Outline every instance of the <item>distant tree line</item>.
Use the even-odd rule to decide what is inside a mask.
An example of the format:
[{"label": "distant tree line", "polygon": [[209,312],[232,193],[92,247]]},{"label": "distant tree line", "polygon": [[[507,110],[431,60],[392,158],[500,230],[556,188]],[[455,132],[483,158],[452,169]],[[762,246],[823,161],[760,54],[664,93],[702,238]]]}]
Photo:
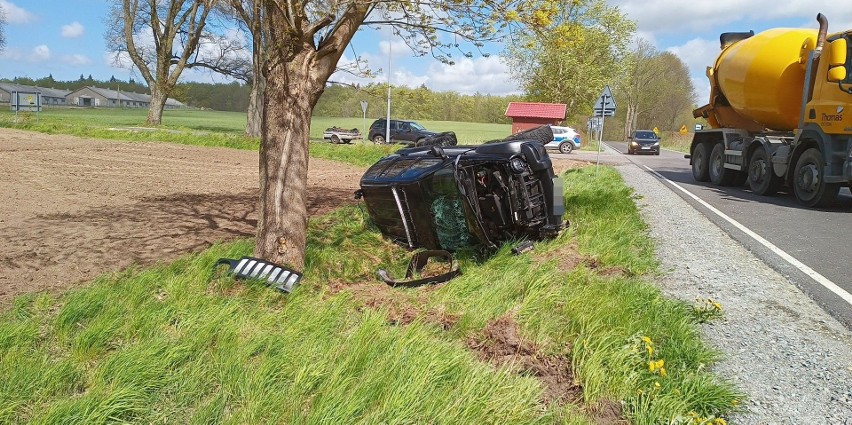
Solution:
[{"label": "distant tree line", "polygon": [[[454,92],[434,92],[424,86],[413,88],[391,86],[391,116],[415,120],[453,121],[490,123],[509,123],[504,114],[509,101],[523,101],[520,96],[465,95]],[[387,86],[383,84],[373,84],[361,87],[331,84],[325,90],[314,110],[315,116],[342,117],[362,117],[361,100],[368,103],[367,118],[385,117],[387,105]],[[229,83],[212,83],[185,82],[177,84],[170,96],[192,107],[224,111],[247,112],[250,93],[250,86],[236,81]],[[51,75],[38,79],[23,77],[0,80],[5,82],[74,91],[87,86],[93,86],[115,90],[150,94],[148,87],[134,80],[125,81],[114,78],[107,80],[96,80],[90,75],[71,81],[57,81]]]},{"label": "distant tree line", "polygon": [[[434,92],[423,86],[417,88],[399,87],[391,86],[391,117],[416,120],[452,121],[491,123],[506,123],[510,121],[504,116],[508,102],[522,100],[520,96],[498,96],[479,94],[465,95],[454,92]],[[373,84],[362,87],[355,87],[343,85],[331,85],[326,88],[314,110],[314,115],[319,116],[344,117],[362,117],[361,101],[366,101],[368,105],[366,113],[368,118],[384,117],[387,112],[387,86],[383,84]]]}]

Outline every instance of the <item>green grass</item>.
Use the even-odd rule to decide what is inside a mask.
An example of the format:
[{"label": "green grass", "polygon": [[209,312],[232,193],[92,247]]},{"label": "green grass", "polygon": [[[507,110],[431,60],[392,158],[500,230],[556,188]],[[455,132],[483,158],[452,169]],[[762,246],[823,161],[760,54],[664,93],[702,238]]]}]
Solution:
[{"label": "green grass", "polygon": [[661,137],[661,146],[664,148],[680,152],[688,153],[694,133],[681,134],[677,132],[665,132]]},{"label": "green grass", "polygon": [[[512,257],[508,245],[487,259],[468,252],[459,255],[464,275],[436,288],[389,289],[375,278],[377,268],[388,268],[395,277],[402,274],[409,253],[385,240],[369,222],[363,207],[353,206],[311,221],[303,285],[290,295],[282,295],[255,283],[211,275],[211,266],[220,257],[235,258],[252,252],[251,240],[218,245],[168,265],[101,277],[85,287],[58,297],[35,295],[20,297],[0,318],[0,423],[385,423],[594,423],[585,407],[608,401],[623,401],[624,414],[637,424],[675,423],[693,413],[705,418],[728,415],[743,397],[706,370],[718,356],[700,342],[696,325],[699,319],[690,305],[664,298],[646,279],[657,271],[653,245],[624,184],[613,169],[569,171],[565,199],[572,227],[556,240],[539,244],[531,254]],[[542,404],[542,386],[533,376],[482,362],[466,346],[490,321],[509,316],[542,354],[568,358],[584,394],[581,405]],[[392,325],[391,316],[401,302],[422,314],[408,325]],[[431,311],[458,318],[447,330],[429,319]],[[558,260],[574,255],[582,260],[575,268],[559,269]],[[666,377],[649,370],[648,361],[665,359]],[[353,291],[329,292],[330,283]]]},{"label": "green grass", "polygon": [[[16,119],[15,113],[10,111],[0,111],[0,127],[15,127],[50,133],[61,133],[110,138],[107,134],[116,134],[121,137],[123,132],[109,129],[126,129],[136,127],[144,127],[147,113],[147,109],[119,109],[105,108],[93,109],[71,108],[50,108],[38,113],[19,113]],[[153,135],[157,138],[161,137],[161,133],[178,132],[184,135],[200,135],[217,137],[221,135],[242,137],[246,121],[246,113],[194,110],[165,110],[159,131],[137,131],[139,139]],[[504,138],[511,133],[511,125],[503,124],[467,123],[443,121],[418,121],[432,131],[455,131],[460,144],[478,144],[488,140]],[[364,119],[358,118],[313,117],[311,125],[310,136],[312,140],[322,140],[322,133],[327,127],[360,128],[363,134]],[[368,118],[365,125],[369,126],[375,118]]]}]

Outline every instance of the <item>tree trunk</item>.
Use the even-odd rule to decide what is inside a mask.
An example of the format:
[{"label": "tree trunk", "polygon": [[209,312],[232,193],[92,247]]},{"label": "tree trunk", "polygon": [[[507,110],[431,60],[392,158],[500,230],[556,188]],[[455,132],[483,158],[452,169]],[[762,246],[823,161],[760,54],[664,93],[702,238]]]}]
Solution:
[{"label": "tree trunk", "polygon": [[309,153],[309,134],[312,110],[324,89],[323,81],[310,75],[313,58],[310,53],[302,53],[291,60],[287,65],[281,64],[271,67],[266,74],[266,89],[263,98],[263,120],[260,153],[260,194],[258,228],[254,256],[301,270],[304,265],[308,215],[306,190]]},{"label": "tree trunk", "polygon": [[263,102],[265,86],[264,77],[256,70],[252,83],[251,91],[249,95],[249,100],[247,116],[247,124],[245,130],[245,137],[260,137],[263,117]]},{"label": "tree trunk", "polygon": [[152,86],[150,103],[146,123],[149,125],[153,125],[157,126],[161,124],[162,115],[165,103],[167,99],[166,93],[155,86]]}]

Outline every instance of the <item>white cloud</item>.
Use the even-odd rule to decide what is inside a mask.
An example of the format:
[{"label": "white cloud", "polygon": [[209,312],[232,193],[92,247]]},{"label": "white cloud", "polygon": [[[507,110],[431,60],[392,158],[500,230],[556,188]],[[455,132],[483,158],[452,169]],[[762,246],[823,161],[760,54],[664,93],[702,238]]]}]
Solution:
[{"label": "white cloud", "polygon": [[24,9],[7,0],[0,0],[0,6],[5,14],[6,22],[10,24],[25,24],[33,22],[36,20],[36,16]]},{"label": "white cloud", "polygon": [[696,102],[700,105],[707,103],[709,99],[709,82],[706,76],[706,68],[713,65],[716,58],[720,51],[719,40],[708,40],[699,38],[695,38],[680,46],[676,46],[666,49],[680,58],[686,65],[689,70],[690,76],[697,94]]},{"label": "white cloud", "polygon": [[[391,79],[391,84],[395,86],[404,86],[414,88],[424,85],[431,90],[441,92],[452,91],[469,95],[480,93],[500,96],[514,94],[520,94],[520,90],[510,77],[509,69],[498,56],[491,56],[474,59],[466,58],[461,59],[454,65],[447,65],[424,58],[423,61],[430,61],[431,65],[423,72],[419,73],[413,72],[406,67],[393,65]],[[380,73],[374,78],[357,77],[347,72],[337,71],[329,80],[339,83],[363,85],[373,83],[384,83],[388,80],[384,73]],[[340,60],[340,67],[350,63],[351,59],[345,57]]]},{"label": "white cloud", "polygon": [[67,38],[79,38],[84,34],[85,30],[83,25],[76,21],[70,24],[61,26],[61,33],[62,37]]},{"label": "white cloud", "polygon": [[[799,22],[797,26],[816,28],[817,24],[815,19],[817,11],[824,11],[830,22],[852,22],[852,8],[840,8],[835,0],[791,0],[780,2],[776,0],[716,0],[708,2],[690,2],[687,7],[681,0],[610,0],[610,3],[617,6],[632,19],[637,21],[639,30],[670,33],[681,32],[696,32],[716,29],[721,25],[739,22],[753,23],[782,19],[789,19]],[[729,31],[747,30],[753,28],[730,28]],[[832,25],[835,28],[847,28]]]},{"label": "white cloud", "polygon": [[89,65],[92,61],[87,56],[80,54],[74,54],[72,55],[66,55],[62,57],[62,61],[67,64],[73,66],[82,66]]},{"label": "white cloud", "polygon": [[29,60],[33,62],[44,62],[50,60],[51,56],[51,52],[47,45],[42,44],[37,46],[33,48],[29,57]]},{"label": "white cloud", "polygon": [[132,69],[133,65],[132,61],[129,55],[125,52],[117,53],[119,52],[105,52],[103,55],[103,60],[106,65],[111,68],[115,69],[128,70]]},{"label": "white cloud", "polygon": [[520,90],[515,83],[511,80],[508,66],[497,56],[492,56],[474,59],[464,58],[452,66],[440,63],[433,63],[428,69],[426,86],[435,91],[453,91],[469,95],[477,93],[499,95],[519,94]]}]

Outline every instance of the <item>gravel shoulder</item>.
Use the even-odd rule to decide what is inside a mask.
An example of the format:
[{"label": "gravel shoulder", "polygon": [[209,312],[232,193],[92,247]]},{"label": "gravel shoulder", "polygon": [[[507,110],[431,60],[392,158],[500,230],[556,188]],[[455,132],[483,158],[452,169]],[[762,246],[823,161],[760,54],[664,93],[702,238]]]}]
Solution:
[{"label": "gravel shoulder", "polygon": [[701,328],[706,342],[723,353],[724,359],[713,368],[718,375],[733,382],[751,398],[744,406],[748,411],[730,418],[732,424],[852,424],[852,333],[830,316],[786,278],[765,264],[682,199],[660,180],[630,162],[615,166],[628,184],[633,187],[637,195],[636,202],[653,238],[657,241],[657,253],[662,265],[663,275],[655,279],[666,295],[692,303],[697,298],[711,298],[723,305],[724,317]]}]

